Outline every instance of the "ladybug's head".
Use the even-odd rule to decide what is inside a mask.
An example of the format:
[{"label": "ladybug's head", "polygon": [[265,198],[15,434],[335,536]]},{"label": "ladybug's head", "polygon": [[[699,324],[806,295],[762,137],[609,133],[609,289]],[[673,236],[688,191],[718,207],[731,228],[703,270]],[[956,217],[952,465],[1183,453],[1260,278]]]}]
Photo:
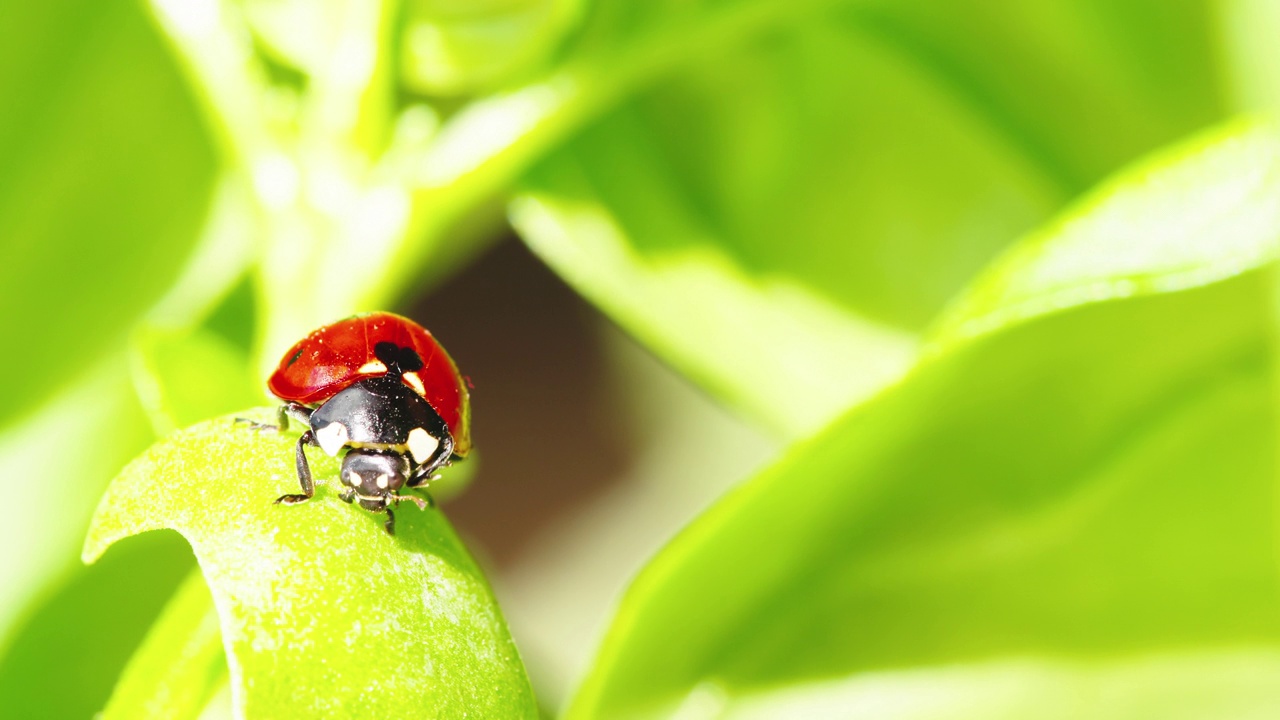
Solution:
[{"label": "ladybug's head", "polygon": [[340,477],[343,484],[353,488],[360,495],[374,497],[396,491],[404,486],[411,469],[408,459],[400,453],[364,448],[353,448],[347,452],[343,460]]}]

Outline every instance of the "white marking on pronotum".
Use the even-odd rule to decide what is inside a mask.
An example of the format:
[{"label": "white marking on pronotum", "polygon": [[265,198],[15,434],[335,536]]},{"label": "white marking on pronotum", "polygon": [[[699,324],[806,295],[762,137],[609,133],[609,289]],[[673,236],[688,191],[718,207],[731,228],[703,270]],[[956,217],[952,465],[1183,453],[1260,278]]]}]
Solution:
[{"label": "white marking on pronotum", "polygon": [[383,489],[387,489],[389,482],[389,476],[385,474],[380,474],[376,480],[376,484],[378,488]]},{"label": "white marking on pronotum", "polygon": [[407,440],[408,447],[415,461],[419,464],[425,463],[439,447],[439,441],[422,428],[415,428],[409,434]]},{"label": "white marking on pronotum", "polygon": [[414,391],[421,396],[425,396],[425,390],[423,382],[417,372],[407,372],[402,375],[405,382],[409,384]]},{"label": "white marking on pronotum", "polygon": [[338,452],[349,440],[348,429],[339,422],[333,422],[315,432],[316,440],[324,452],[330,456],[335,456]]},{"label": "white marking on pronotum", "polygon": [[385,373],[388,369],[386,365],[379,360],[373,360],[366,363],[359,368],[357,372],[361,374],[368,374]]}]

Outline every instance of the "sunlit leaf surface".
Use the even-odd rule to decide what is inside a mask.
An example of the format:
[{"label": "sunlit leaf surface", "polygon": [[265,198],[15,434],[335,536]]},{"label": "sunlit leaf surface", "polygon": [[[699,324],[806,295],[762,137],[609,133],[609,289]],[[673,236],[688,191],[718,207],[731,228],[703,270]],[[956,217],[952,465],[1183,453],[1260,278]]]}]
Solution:
[{"label": "sunlit leaf surface", "polygon": [[[936,677],[939,694],[972,695],[1011,717],[1054,716],[1056,694],[1105,687],[1110,692],[1080,696],[1076,717],[1131,717],[1169,707],[1161,686],[1186,692],[1177,718],[1221,718],[1237,705],[1232,686],[1275,707],[1280,590],[1273,553],[1280,532],[1274,510],[1275,434],[1269,312],[1268,239],[1255,222],[1275,209],[1277,159],[1264,138],[1246,127],[1191,144],[1070,213],[1012,257],[1028,257],[976,283],[974,297],[998,297],[1003,286],[1032,290],[1039,259],[1079,255],[1096,261],[1074,264],[1081,279],[1105,280],[1102,251],[1114,258],[1150,257],[1146,266],[1112,261],[1117,278],[1144,276],[1128,298],[1102,302],[1074,295],[1074,307],[1048,303],[967,341],[944,343],[900,383],[854,411],[716,506],[661,553],[634,584],[570,715],[574,717],[649,716],[683,707],[695,718],[762,702],[768,716],[800,716],[819,696],[776,689],[846,677],[859,702],[890,702],[884,717],[972,718],[968,703],[892,704],[912,677]],[[1122,210],[1178,206],[1184,240],[1167,247],[1169,226],[1162,214]],[[1029,676],[1047,692],[997,695]],[[1112,230],[1117,215],[1128,221],[1110,244],[1088,235]],[[1185,258],[1222,272],[1187,275]],[[1180,278],[1173,293],[1159,277]],[[1067,266],[1058,266],[1055,283],[1068,278]],[[923,676],[892,672],[917,667]]]},{"label": "sunlit leaf surface", "polygon": [[969,290],[945,316],[932,341],[939,343],[1006,327],[1021,320],[1090,303],[1189,288],[1219,280],[1262,265],[1274,257],[1280,234],[1280,142],[1270,124],[1242,122],[1173,148],[1124,173],[1090,193],[1075,209],[1019,244],[984,274],[981,282]]},{"label": "sunlit leaf surface", "polygon": [[[955,293],[999,251],[1097,178],[1137,155],[1217,117],[1217,97],[1203,67],[1209,47],[1200,7],[1081,7],[1078,3],[1042,2],[1010,12],[987,3],[774,2],[756,1],[599,7],[584,34],[582,54],[610,68],[608,48],[633,46],[631,55],[674,66],[560,148],[530,173],[512,208],[512,221],[533,250],[583,294],[676,367],[765,425],[787,436],[805,435],[900,376],[914,358],[920,334]],[[1132,72],[1096,73],[1077,59],[1096,55]],[[1135,21],[1143,26],[1144,44],[1117,41]],[[1139,19],[1159,13],[1158,28]]]},{"label": "sunlit leaf surface", "polygon": [[1158,718],[1165,720],[1203,720],[1210,717],[1237,720],[1265,720],[1280,714],[1280,695],[1274,688],[1280,673],[1280,647],[1227,648],[1197,652],[1178,651],[1100,661],[1021,658],[958,666],[873,673],[840,681],[819,681],[729,698],[712,685],[703,686],[681,705],[688,717],[713,717],[723,720],[806,720],[812,718],[876,718],[880,720],[930,720],[941,717],[959,720],[1075,720],[1086,717],[1107,720]]},{"label": "sunlit leaf surface", "polygon": [[[226,641],[233,694],[247,718],[536,717],[536,710],[523,667],[484,579],[439,511],[401,505],[395,537],[382,531],[382,518],[341,502],[333,489],[338,463],[317,452],[311,457],[320,485],[314,500],[292,507],[271,504],[278,495],[297,490],[292,454],[296,437],[254,433],[224,416],[169,436],[127,467],[110,486],[94,519],[84,553],[90,561],[121,537],[159,528],[175,528],[190,541],[211,591]],[[272,415],[263,409],[253,415],[264,421]]]},{"label": "sunlit leaf surface", "polygon": [[[151,436],[255,403],[263,369],[303,331],[352,311],[399,303],[450,273],[489,239],[503,206],[530,247],[593,304],[680,372],[781,439],[810,438],[713,510],[660,556],[635,586],[573,710],[578,716],[976,718],[1272,718],[1280,695],[1274,561],[1274,272],[1278,152],[1267,131],[1238,124],[1115,176],[1115,169],[1244,107],[1275,106],[1275,12],[1262,0],[1042,0],[664,0],[590,3],[583,0],[262,0],[51,2],[0,7],[0,309],[8,321],[0,487],[11,498],[0,531],[0,715],[82,718],[102,708],[112,679],[191,556],[169,532],[62,576],[101,487]],[[107,717],[532,717],[529,683],[484,580],[439,513],[404,506],[397,538],[326,489],[301,508],[274,507],[269,500],[295,488],[291,437],[256,436],[224,419],[173,435],[129,468],[104,499],[85,552],[92,558],[121,536],[171,526],[188,538],[203,567],[172,600],[118,684]],[[686,516],[655,502],[592,531],[656,535]],[[662,471],[708,500],[735,462],[683,469],[670,447]],[[589,625],[591,593],[569,582],[560,611]],[[677,406],[662,405],[662,433],[705,431]],[[616,578],[634,565],[594,536],[587,541]],[[208,130],[224,152],[223,198],[206,208],[216,164]],[[576,642],[544,622],[544,643]],[[316,454],[316,468],[331,481],[335,463]]]},{"label": "sunlit leaf surface", "polygon": [[65,1],[4,3],[0,8],[0,261],[0,301],[10,351],[0,354],[0,375],[10,379],[0,414],[0,425],[87,373],[125,342],[128,329],[178,275],[183,260],[194,244],[213,181],[214,156],[190,97],[162,43],[137,2],[106,0],[89,4]]},{"label": "sunlit leaf surface", "polygon": [[528,76],[540,69],[547,56],[579,13],[584,0],[471,0],[465,3],[436,0],[411,0],[405,4],[405,20],[399,45],[402,49],[400,67],[405,83],[415,90],[428,93],[453,94],[481,90]]}]

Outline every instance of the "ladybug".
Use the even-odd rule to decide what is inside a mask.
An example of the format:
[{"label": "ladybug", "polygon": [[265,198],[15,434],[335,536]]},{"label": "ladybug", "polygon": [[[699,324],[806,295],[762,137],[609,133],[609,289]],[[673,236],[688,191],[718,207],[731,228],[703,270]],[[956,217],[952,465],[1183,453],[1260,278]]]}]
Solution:
[{"label": "ladybug", "polygon": [[468,384],[444,349],[426,329],[409,319],[387,312],[357,315],[317,329],[287,351],[268,381],[269,391],[284,402],[278,412],[278,430],[287,430],[291,418],[307,427],[296,445],[296,468],[302,494],[284,494],[274,502],[293,505],[314,497],[314,484],[304,448],[316,445],[331,457],[346,449],[341,465],[342,500],[386,515],[385,530],[394,535],[395,517],[391,506],[408,499],[424,510],[431,501],[400,493],[401,489],[425,488],[435,477],[435,471],[465,457],[471,449]]}]

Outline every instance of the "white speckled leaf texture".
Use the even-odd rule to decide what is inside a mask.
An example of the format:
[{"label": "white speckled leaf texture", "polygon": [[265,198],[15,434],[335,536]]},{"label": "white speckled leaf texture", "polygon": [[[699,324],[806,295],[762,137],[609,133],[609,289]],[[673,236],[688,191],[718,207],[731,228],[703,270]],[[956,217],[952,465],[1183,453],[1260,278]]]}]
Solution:
[{"label": "white speckled leaf texture", "polygon": [[[382,530],[383,517],[341,502],[336,495],[338,463],[317,451],[309,454],[318,485],[315,499],[295,507],[272,504],[277,495],[298,490],[292,455],[296,434],[257,433],[225,417],[194,425],[155,444],[113,480],[94,517],[84,551],[87,562],[96,559],[116,540],[145,531],[171,527],[190,541],[212,595],[221,625],[237,715],[247,718],[535,718],[538,712],[523,667],[488,584],[440,511],[401,504],[394,538]],[[264,421],[272,414],[263,409],[250,415]]]}]

